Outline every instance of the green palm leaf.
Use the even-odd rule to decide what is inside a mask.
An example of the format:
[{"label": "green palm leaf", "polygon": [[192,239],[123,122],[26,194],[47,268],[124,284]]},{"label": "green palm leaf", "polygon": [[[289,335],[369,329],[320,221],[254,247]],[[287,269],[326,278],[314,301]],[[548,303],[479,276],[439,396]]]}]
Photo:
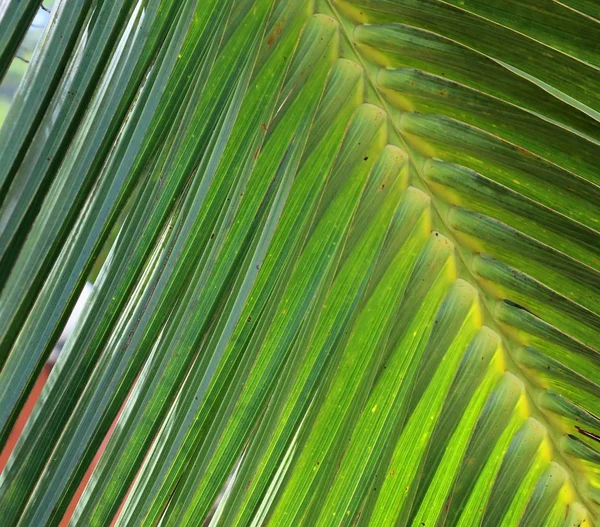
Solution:
[{"label": "green palm leaf", "polygon": [[[3,446],[86,281],[101,266],[84,312],[68,340],[0,478],[0,510],[5,525],[146,525],[390,525],[577,526],[594,524],[600,516],[600,183],[597,170],[600,147],[600,11],[594,1],[372,0],[138,0],[60,0],[0,133],[0,288],[0,438]],[[28,4],[5,12],[21,24],[0,40],[0,69],[6,66],[31,15]]]}]

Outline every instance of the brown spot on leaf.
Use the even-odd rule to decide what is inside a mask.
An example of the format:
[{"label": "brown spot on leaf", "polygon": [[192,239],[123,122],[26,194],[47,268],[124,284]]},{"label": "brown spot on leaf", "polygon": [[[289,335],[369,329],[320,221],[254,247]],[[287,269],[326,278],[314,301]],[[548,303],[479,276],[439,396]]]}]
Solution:
[{"label": "brown spot on leaf", "polygon": [[579,433],[597,442],[600,442],[600,436],[599,436],[588,431],[578,426],[575,426],[575,427]]}]

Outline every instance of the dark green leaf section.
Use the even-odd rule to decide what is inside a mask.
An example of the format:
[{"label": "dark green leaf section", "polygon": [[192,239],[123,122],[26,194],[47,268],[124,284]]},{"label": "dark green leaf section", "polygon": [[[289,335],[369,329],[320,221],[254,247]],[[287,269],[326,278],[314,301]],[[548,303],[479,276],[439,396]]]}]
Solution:
[{"label": "dark green leaf section", "polygon": [[[3,278],[2,285],[6,283],[10,269],[21,249],[35,217],[39,211],[44,190],[48,188],[52,172],[57,171],[77,128],[81,123],[83,112],[90,103],[94,92],[98,86],[103,69],[107,66],[110,55],[118,52],[116,46],[123,31],[127,15],[133,8],[133,2],[105,2],[100,6],[89,26],[85,38],[81,35],[73,57],[49,105],[45,108],[36,132],[27,146],[27,150],[17,170],[16,182],[8,188],[3,199],[10,209],[2,219],[3,227],[0,241]],[[103,42],[113,44],[107,46]]]},{"label": "dark green leaf section", "polygon": [[[104,175],[86,196],[86,167],[97,174],[102,164],[89,153],[101,147],[100,137],[108,148],[110,134],[116,134],[129,108],[129,102],[123,100],[123,86],[117,83],[115,91],[101,91],[95,109],[89,116],[92,122],[71,152],[70,164],[58,173],[46,198],[44,206],[34,224],[3,293],[5,301],[0,310],[0,325],[3,337],[0,354],[2,363],[6,360],[2,374],[14,379],[11,383],[2,383],[6,390],[2,395],[5,402],[0,420],[3,440],[24,398],[27,387],[31,385],[60,332],[60,326],[65,320],[76,299],[74,292],[80,288],[93,262],[141,172],[132,174],[127,170],[133,161],[132,152],[125,152],[130,140],[137,130],[141,136],[147,124],[138,120],[143,117],[143,108],[139,105],[131,109],[132,113],[120,137],[120,141],[105,167]],[[139,65],[136,53],[129,55],[119,80],[131,85],[132,80],[129,74]],[[144,101],[151,91],[157,97],[162,91],[167,78],[164,74],[157,82],[147,86],[139,98]],[[102,107],[102,102],[110,106],[110,101],[122,106],[122,114],[116,116]],[[132,101],[145,68],[138,68],[138,77],[132,84],[129,95]],[[166,20],[155,20],[150,11],[145,21],[150,25],[157,23],[157,30],[162,29]],[[176,38],[169,58],[172,64],[180,43]],[[15,334],[19,335],[14,343],[10,357],[5,357]],[[74,207],[80,200],[84,201],[83,211]],[[44,281],[44,274],[56,277],[55,281]],[[68,226],[77,220],[77,226],[70,232]],[[145,60],[149,60],[155,50],[149,50]],[[113,126],[112,133],[105,126]],[[62,253],[57,254],[62,244]],[[134,124],[140,127],[134,130]],[[119,157],[128,154],[128,158]]]},{"label": "dark green leaf section", "polygon": [[3,6],[3,11],[0,21],[0,82],[2,81],[11,64],[17,52],[18,48],[31,24],[40,6],[39,0],[27,0],[19,2],[9,2]]},{"label": "dark green leaf section", "polygon": [[28,85],[44,91],[37,97],[23,90],[3,133],[15,139],[0,152],[8,193],[2,208],[2,264],[15,269],[5,277],[0,314],[3,366],[0,376],[2,433],[5,438],[110,232],[119,228],[82,319],[68,341],[0,479],[0,512],[10,525],[59,525],[100,447],[102,452],[71,519],[72,525],[295,525],[562,526],[593,525],[600,513],[600,419],[600,186],[596,168],[600,149],[598,14],[592,2],[445,0],[192,1],[149,0],[141,2],[96,2],[87,15],[77,2],[60,4],[56,22],[70,29],[70,43],[49,51],[42,46]]},{"label": "dark green leaf section", "polygon": [[[65,1],[58,1],[41,41],[22,82],[23,88],[18,91],[5,119],[0,134],[0,153],[2,160],[0,167],[0,191],[4,194],[16,175],[16,170],[24,155],[27,147],[47,107],[57,88],[71,56],[90,16],[94,2],[79,0],[70,5]],[[6,13],[10,16],[17,3],[12,1],[13,7]],[[18,2],[24,7],[29,2]]]}]

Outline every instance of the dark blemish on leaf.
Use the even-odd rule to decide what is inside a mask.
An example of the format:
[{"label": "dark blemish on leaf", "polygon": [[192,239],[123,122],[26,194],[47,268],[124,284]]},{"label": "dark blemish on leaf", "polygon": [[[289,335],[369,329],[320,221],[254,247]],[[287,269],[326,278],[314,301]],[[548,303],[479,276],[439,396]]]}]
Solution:
[{"label": "dark blemish on leaf", "polygon": [[211,239],[213,239],[215,237],[215,233],[211,233],[210,238]]},{"label": "dark blemish on leaf", "polygon": [[247,322],[249,322],[253,319],[250,317],[249,317],[247,318]]},{"label": "dark blemish on leaf", "polygon": [[523,156],[530,157],[534,157],[532,153],[528,150],[520,146],[516,145],[516,147],[515,147]]},{"label": "dark blemish on leaf", "polygon": [[588,431],[578,426],[575,426],[575,427],[579,433],[597,442],[600,442],[600,436],[599,436]]},{"label": "dark blemish on leaf", "polygon": [[527,312],[535,316],[535,314],[525,307],[519,304],[508,299],[504,299],[503,302],[507,305],[511,307],[519,309]]},{"label": "dark blemish on leaf", "polygon": [[364,161],[368,160],[368,156],[365,156],[364,159]]},{"label": "dark blemish on leaf", "polygon": [[281,24],[281,22],[278,22],[275,26],[273,33],[270,35],[266,43],[270,46],[274,43],[276,35],[280,35],[282,31]]},{"label": "dark blemish on leaf", "polygon": [[263,130],[267,131],[268,129],[266,124],[265,123],[261,123],[261,128],[262,126]]}]

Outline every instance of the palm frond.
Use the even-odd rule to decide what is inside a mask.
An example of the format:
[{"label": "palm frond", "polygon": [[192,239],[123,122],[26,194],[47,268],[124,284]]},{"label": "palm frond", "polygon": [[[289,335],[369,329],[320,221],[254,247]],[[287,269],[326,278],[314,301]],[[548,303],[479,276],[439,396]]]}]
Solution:
[{"label": "palm frond", "polygon": [[[0,274],[0,439],[4,444],[93,267],[102,265],[82,317],[67,342],[0,478],[0,510],[6,525],[136,525],[524,525],[593,525],[600,515],[600,192],[597,163],[600,152],[600,12],[592,1],[376,0],[137,0],[60,1],[0,133]],[[13,53],[12,36],[0,39],[0,68]]]}]

